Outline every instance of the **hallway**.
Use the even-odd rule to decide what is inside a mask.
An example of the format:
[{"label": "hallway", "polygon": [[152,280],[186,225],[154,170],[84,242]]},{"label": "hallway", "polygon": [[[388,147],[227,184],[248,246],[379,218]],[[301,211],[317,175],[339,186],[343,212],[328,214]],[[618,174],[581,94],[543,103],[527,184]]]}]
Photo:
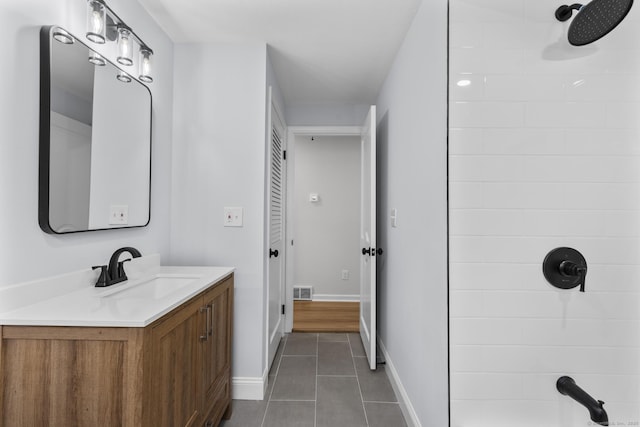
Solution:
[{"label": "hallway", "polygon": [[338,426],[361,427],[402,427],[406,424],[382,364],[375,373],[369,370],[359,335],[354,333],[294,333],[286,335],[281,342],[269,375],[269,384],[265,401],[234,400],[233,405],[233,415],[230,420],[221,422],[223,427],[333,427]]}]

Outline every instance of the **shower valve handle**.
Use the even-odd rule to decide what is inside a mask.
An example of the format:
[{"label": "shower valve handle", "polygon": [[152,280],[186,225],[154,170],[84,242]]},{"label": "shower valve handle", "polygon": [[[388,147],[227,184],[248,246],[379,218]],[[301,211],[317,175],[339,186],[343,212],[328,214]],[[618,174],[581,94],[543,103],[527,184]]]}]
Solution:
[{"label": "shower valve handle", "polygon": [[579,286],[581,292],[585,292],[585,282],[587,271],[587,264],[585,258],[577,250],[566,247],[559,247],[549,252],[545,258],[543,264],[543,273],[548,282],[555,287],[561,289],[571,289]]},{"label": "shower valve handle", "polygon": [[579,277],[580,292],[585,292],[585,278],[587,269],[583,266],[581,266],[569,260],[565,260],[560,263],[559,268],[560,273],[564,276],[569,277]]}]

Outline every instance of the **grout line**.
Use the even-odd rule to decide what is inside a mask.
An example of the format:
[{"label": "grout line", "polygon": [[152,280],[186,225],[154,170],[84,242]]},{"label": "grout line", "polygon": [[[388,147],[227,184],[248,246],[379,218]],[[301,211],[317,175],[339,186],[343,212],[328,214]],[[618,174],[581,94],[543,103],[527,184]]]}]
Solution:
[{"label": "grout line", "polygon": [[317,335],[316,348],[316,366],[315,387],[315,394],[314,415],[314,427],[317,427],[317,409],[318,403],[317,405],[318,397],[318,376],[319,354],[319,334]]},{"label": "grout line", "polygon": [[[275,383],[277,380],[282,359],[284,355],[280,353],[280,357],[277,363],[277,365],[274,377],[274,384],[270,386],[270,390],[262,420],[261,427],[263,427],[266,420],[266,416],[268,411],[271,400],[272,395],[275,388]],[[283,345],[282,351],[284,352],[286,346],[287,338],[281,339],[279,345]],[[269,375],[267,377],[269,380]],[[277,350],[276,353],[277,355]]]},{"label": "grout line", "polygon": [[318,377],[345,377],[350,378],[357,377],[357,374],[350,375],[344,374],[317,374]]},{"label": "grout line", "polygon": [[282,357],[316,357],[316,354],[305,354],[287,355],[283,354]]},{"label": "grout line", "polygon": [[356,363],[355,357],[352,357],[353,366],[356,373],[356,380],[358,385],[358,389],[360,394],[362,407],[367,427],[369,427],[369,423],[368,418],[366,411],[365,404],[359,379]]},{"label": "grout line", "polygon": [[350,351],[352,358],[356,356],[355,355],[353,351],[353,346],[351,344],[351,337],[348,333],[347,335],[347,341],[349,344]]}]

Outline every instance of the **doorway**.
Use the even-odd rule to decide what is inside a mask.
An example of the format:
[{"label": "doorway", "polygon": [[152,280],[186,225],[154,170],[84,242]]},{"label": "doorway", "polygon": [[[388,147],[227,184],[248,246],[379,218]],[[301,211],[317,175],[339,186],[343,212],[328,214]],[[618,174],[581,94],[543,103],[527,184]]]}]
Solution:
[{"label": "doorway", "polygon": [[359,331],[360,257],[359,240],[360,220],[361,138],[359,129],[357,134],[326,134],[328,132],[296,134],[289,139],[289,166],[287,187],[290,191],[288,217],[292,229],[288,243],[292,261],[287,263],[291,267],[293,291],[293,321],[292,330],[298,332],[355,332]]},{"label": "doorway", "polygon": [[[296,262],[297,252],[293,250],[296,246],[297,219],[295,209],[296,183],[296,137],[302,137],[305,142],[315,143],[317,137],[355,137],[355,141],[359,141],[358,153],[360,158],[359,179],[344,177],[337,180],[340,186],[346,186],[347,181],[358,181],[359,189],[358,195],[351,194],[347,197],[359,202],[359,207],[353,209],[359,216],[357,229],[358,243],[351,249],[358,259],[359,271],[359,294],[345,294],[358,297],[358,329],[371,370],[376,370],[377,338],[376,312],[377,300],[376,258],[383,253],[377,246],[376,227],[376,106],[371,106],[362,127],[351,126],[337,127],[290,127],[288,131],[288,146],[289,156],[285,151],[286,167],[286,234],[284,250],[286,258],[285,302],[283,313],[294,314],[294,290],[299,298],[303,293],[303,288],[296,283]],[[311,241],[305,254],[310,256],[313,264],[327,257],[332,252],[342,248],[342,243],[331,245],[325,245],[326,235],[320,234],[316,241]],[[321,193],[309,188],[301,190],[303,203],[320,203],[323,199]],[[336,171],[335,166],[339,157],[334,154],[323,165],[324,169],[332,172],[324,175],[324,180],[335,180]],[[332,230],[346,215],[337,203],[338,210],[328,222]],[[294,315],[285,314],[285,332],[291,332],[294,328]],[[328,294],[339,300],[331,302],[344,304],[347,297],[334,297],[341,294]],[[341,278],[350,276],[350,270],[339,268]],[[307,299],[313,301],[313,288],[307,289]],[[317,229],[317,223],[309,226]],[[324,182],[320,180],[317,185]],[[354,164],[353,169],[358,169]]]}]

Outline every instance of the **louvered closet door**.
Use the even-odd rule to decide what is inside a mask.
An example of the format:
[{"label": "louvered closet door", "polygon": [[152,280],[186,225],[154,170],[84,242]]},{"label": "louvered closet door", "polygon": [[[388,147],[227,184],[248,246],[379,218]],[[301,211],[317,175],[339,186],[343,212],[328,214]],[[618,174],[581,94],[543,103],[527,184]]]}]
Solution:
[{"label": "louvered closet door", "polygon": [[268,365],[270,366],[273,360],[283,332],[284,319],[282,309],[284,302],[284,241],[284,194],[284,176],[285,170],[283,154],[284,144],[285,126],[276,108],[272,105],[271,114],[270,158],[269,177],[270,186],[269,197],[269,259],[268,263],[269,275],[269,297],[268,320],[269,343],[268,354]]}]

